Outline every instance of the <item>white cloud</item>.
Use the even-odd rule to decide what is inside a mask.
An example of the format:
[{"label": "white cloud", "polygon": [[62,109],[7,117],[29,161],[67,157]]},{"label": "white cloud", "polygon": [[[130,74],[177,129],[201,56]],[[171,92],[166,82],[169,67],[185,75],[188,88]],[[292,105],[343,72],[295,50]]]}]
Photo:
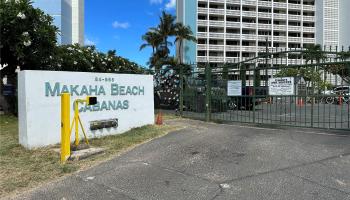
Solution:
[{"label": "white cloud", "polygon": [[154,13],[149,11],[146,11],[146,14],[150,16],[154,16]]},{"label": "white cloud", "polygon": [[168,10],[175,9],[176,5],[176,0],[170,0],[165,6],[166,9]]},{"label": "white cloud", "polygon": [[119,28],[126,29],[130,27],[130,24],[127,22],[122,22],[114,21],[112,24],[113,27],[115,28]]},{"label": "white cloud", "polygon": [[150,0],[150,4],[161,4],[162,2],[162,0]]},{"label": "white cloud", "polygon": [[88,36],[85,36],[84,45],[90,46],[93,45],[95,46],[97,42],[93,40],[92,39],[87,37]]}]

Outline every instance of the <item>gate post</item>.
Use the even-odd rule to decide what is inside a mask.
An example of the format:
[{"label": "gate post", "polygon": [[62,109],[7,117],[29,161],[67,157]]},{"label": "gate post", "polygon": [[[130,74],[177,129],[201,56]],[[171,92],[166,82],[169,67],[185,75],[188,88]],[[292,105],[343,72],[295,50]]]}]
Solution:
[{"label": "gate post", "polygon": [[211,86],[211,73],[210,64],[208,63],[207,62],[205,70],[206,86],[206,99],[205,103],[206,109],[206,121],[209,122],[211,118]]},{"label": "gate post", "polygon": [[179,79],[180,85],[180,93],[179,106],[180,116],[183,117],[183,103],[184,99],[183,95],[184,93],[183,74],[183,67],[180,63],[179,67],[180,65],[180,70],[179,70],[180,72],[179,77],[180,81]]}]

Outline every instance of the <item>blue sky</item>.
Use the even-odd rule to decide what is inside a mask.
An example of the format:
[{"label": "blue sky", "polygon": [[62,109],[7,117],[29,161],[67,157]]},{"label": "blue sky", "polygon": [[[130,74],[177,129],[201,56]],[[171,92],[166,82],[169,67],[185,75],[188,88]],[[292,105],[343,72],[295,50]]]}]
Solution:
[{"label": "blue sky", "polygon": [[[146,64],[151,54],[151,48],[147,48],[139,52],[139,48],[142,43],[141,36],[151,27],[155,27],[159,21],[159,16],[162,10],[175,14],[175,0],[104,0],[100,1],[96,0],[85,0],[85,44],[92,44],[96,46],[98,50],[104,52],[115,49],[118,55],[129,59],[143,66],[147,67]],[[172,54],[174,54],[174,49],[172,49]]]}]

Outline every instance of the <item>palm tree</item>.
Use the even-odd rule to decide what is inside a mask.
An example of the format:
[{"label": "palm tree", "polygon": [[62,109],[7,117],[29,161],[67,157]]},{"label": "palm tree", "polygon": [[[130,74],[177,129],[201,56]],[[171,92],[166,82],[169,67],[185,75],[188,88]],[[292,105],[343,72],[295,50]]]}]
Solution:
[{"label": "palm tree", "polygon": [[[326,56],[322,49],[322,46],[318,44],[314,45],[315,44],[309,45],[306,47],[306,51],[304,53],[304,57],[307,64],[310,60],[312,65],[314,61],[316,61],[316,65],[313,70],[305,70],[309,73],[310,77],[310,82],[311,80],[313,87],[312,87],[314,90],[315,82],[318,82],[318,86],[321,84],[319,83],[321,82],[317,81],[320,77],[319,76],[319,70],[318,68],[321,61],[321,60],[326,58]],[[327,78],[326,75],[326,70],[327,69],[323,68],[323,81],[325,82]],[[326,90],[326,88],[323,89]]]},{"label": "palm tree", "polygon": [[165,50],[169,51],[168,49],[168,45],[172,44],[168,42],[168,37],[170,36],[174,36],[176,27],[175,24],[175,16],[168,14],[164,11],[162,11],[162,14],[159,19],[160,19],[160,23],[157,28],[158,29],[153,29],[153,30],[158,32],[158,35],[159,33],[163,40],[162,46],[163,45]]},{"label": "palm tree", "polygon": [[305,51],[304,53],[304,57],[307,64],[310,60],[312,65],[313,63],[314,59],[315,60],[317,64],[324,58],[325,58],[325,55],[322,49],[321,45],[317,44],[316,45],[312,44],[307,46]]},{"label": "palm tree", "polygon": [[145,47],[150,46],[152,47],[152,55],[154,55],[156,50],[162,42],[162,38],[158,32],[156,31],[151,30],[146,33],[146,34],[142,36],[142,40],[146,42],[140,46],[140,50],[144,49]]},{"label": "palm tree", "polygon": [[195,37],[194,38],[193,33],[190,27],[189,26],[185,26],[181,23],[177,23],[175,27],[175,37],[176,35],[175,44],[177,41],[179,45],[178,48],[178,58],[181,65],[182,61],[182,48],[184,40],[192,41],[195,42],[197,41]]}]

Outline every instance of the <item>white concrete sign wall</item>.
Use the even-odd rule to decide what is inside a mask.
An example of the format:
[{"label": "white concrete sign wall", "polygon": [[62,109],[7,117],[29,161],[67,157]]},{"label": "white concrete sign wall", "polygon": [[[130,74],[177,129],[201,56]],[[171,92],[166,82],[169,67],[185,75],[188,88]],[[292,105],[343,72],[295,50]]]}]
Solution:
[{"label": "white concrete sign wall", "polygon": [[[154,123],[153,75],[147,75],[121,74],[99,73],[71,72],[46,71],[20,71],[18,79],[18,98],[19,120],[19,143],[28,148],[33,148],[60,143],[60,137],[61,111],[60,96],[61,92],[67,92],[71,93],[71,121],[73,118],[73,101],[78,98],[84,99],[87,96],[96,96],[98,101],[98,105],[88,106],[80,104],[79,108],[81,120],[89,138],[122,133],[133,128]],[[98,120],[107,120],[109,119],[118,119],[118,126],[113,128],[106,128],[95,130],[90,130],[90,122]],[[72,138],[72,142],[74,138],[74,133],[72,132]],[[82,139],[82,134],[80,131],[80,136]]]}]

